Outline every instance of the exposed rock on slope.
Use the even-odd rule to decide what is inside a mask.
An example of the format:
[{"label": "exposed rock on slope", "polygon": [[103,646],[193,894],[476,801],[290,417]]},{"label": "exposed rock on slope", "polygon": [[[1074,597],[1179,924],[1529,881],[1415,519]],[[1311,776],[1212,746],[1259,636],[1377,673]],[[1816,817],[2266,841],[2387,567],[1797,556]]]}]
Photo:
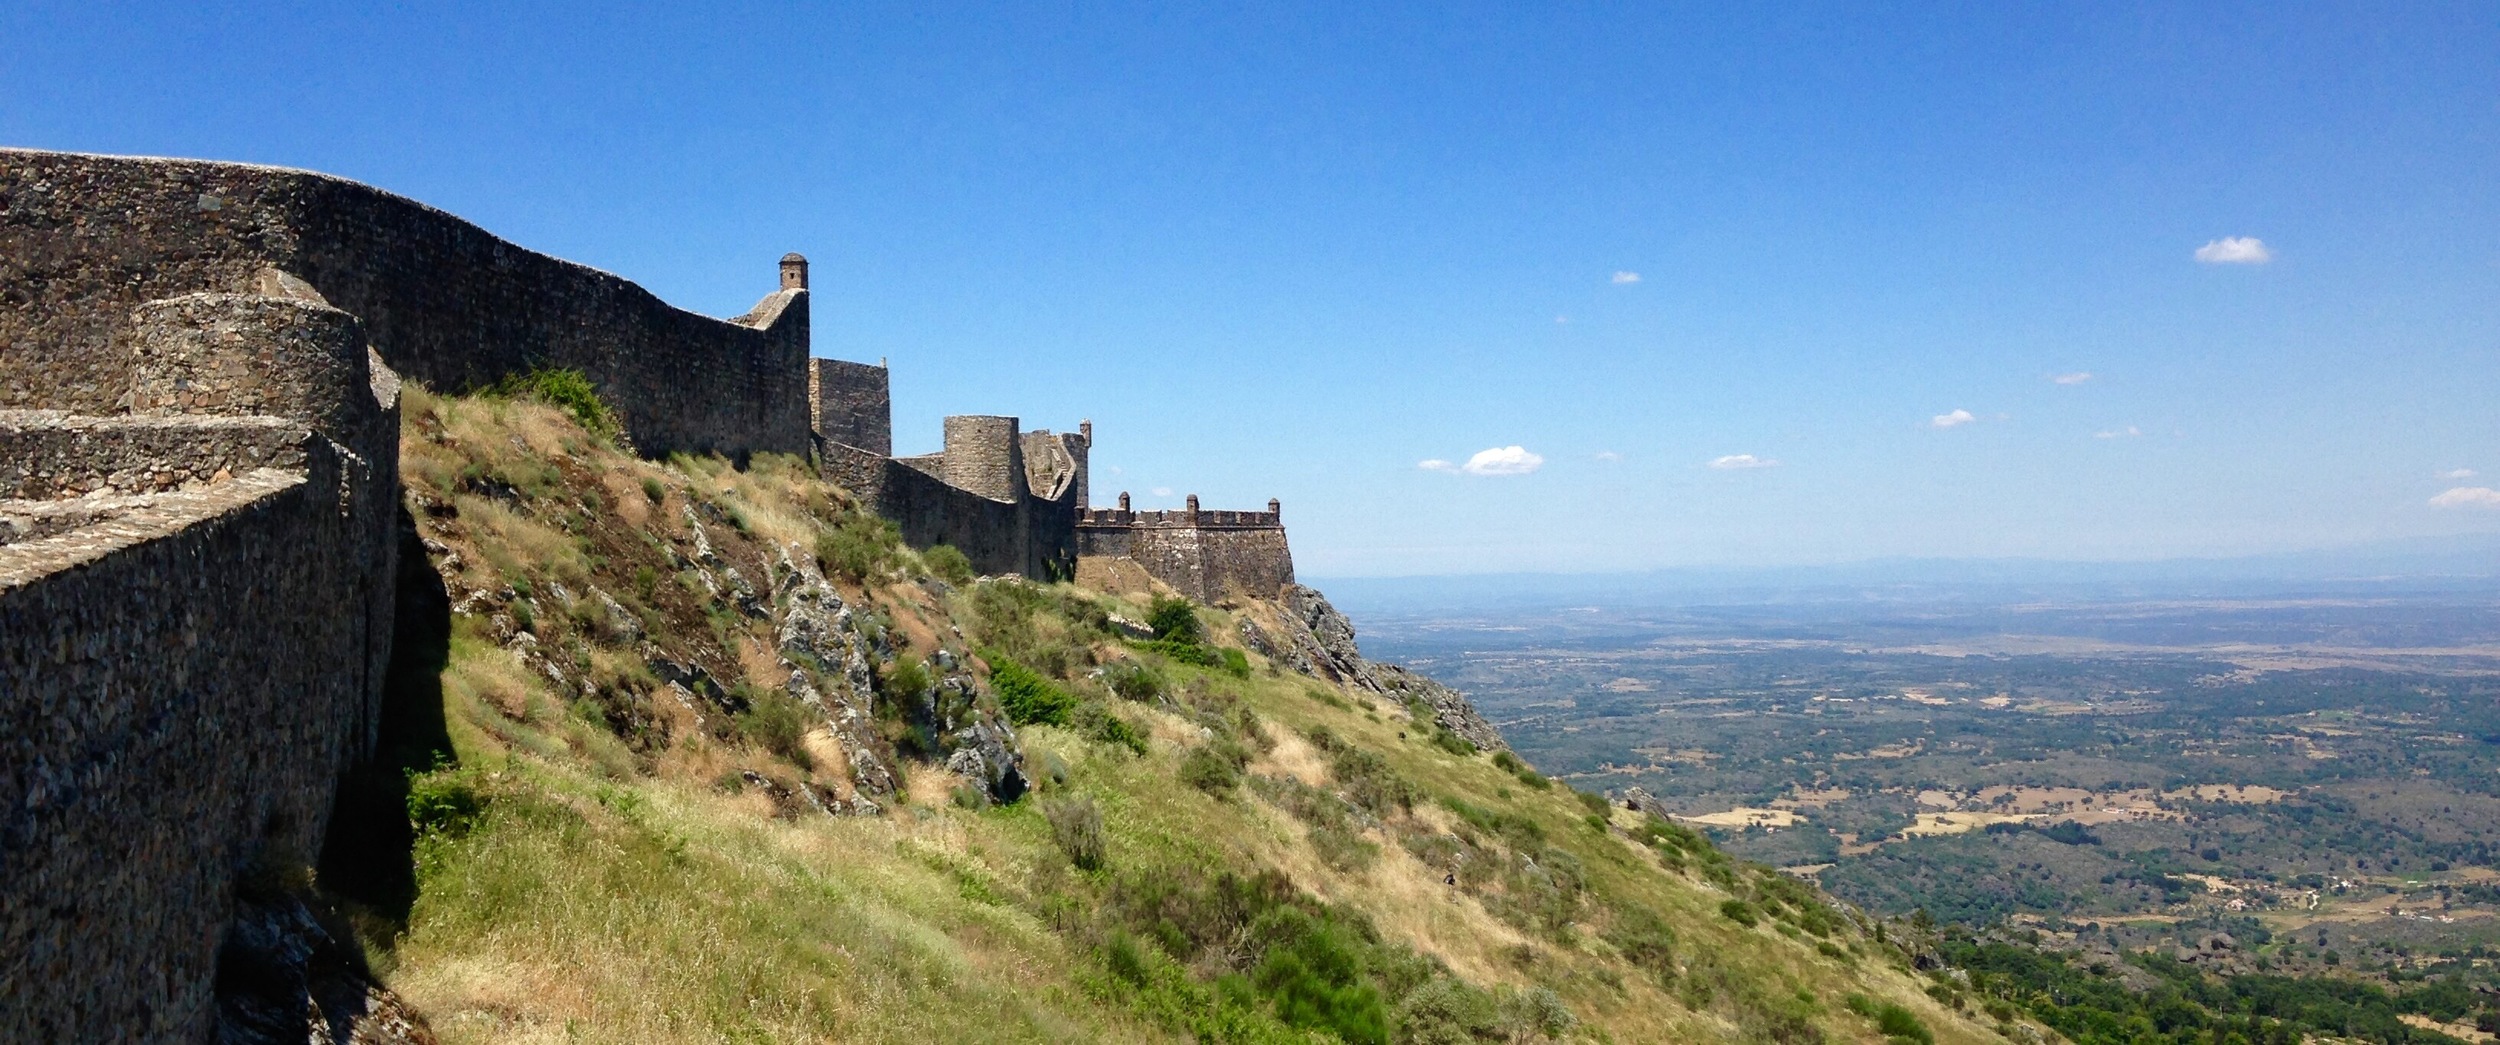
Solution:
[{"label": "exposed rock on slope", "polygon": [[1429,706],[1437,723],[1480,749],[1507,750],[1509,745],[1463,694],[1437,681],[1400,666],[1373,663],[1361,656],[1352,623],[1315,589],[1297,584],[1286,587],[1277,604],[1279,625],[1274,636],[1245,615],[1240,627],[1245,644],[1294,671],[1411,705],[1419,701]]}]

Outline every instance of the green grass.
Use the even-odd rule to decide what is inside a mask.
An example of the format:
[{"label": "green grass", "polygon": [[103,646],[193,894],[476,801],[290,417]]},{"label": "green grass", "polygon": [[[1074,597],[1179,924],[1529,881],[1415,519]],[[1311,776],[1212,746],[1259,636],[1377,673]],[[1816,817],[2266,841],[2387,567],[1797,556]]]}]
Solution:
[{"label": "green grass", "polygon": [[[586,650],[601,699],[557,695],[545,677],[493,641],[483,615],[455,619],[442,700],[457,763],[409,781],[419,880],[405,935],[378,948],[377,963],[448,1042],[570,1038],[621,1041],[1801,1041],[1863,1025],[1799,999],[1860,993],[1901,1007],[1948,1044],[1995,1039],[1920,994],[1916,979],[1803,888],[1761,878],[1687,829],[1655,821],[1617,832],[1591,795],[1527,784],[1534,771],[1428,735],[1374,697],[1255,667],[1223,612],[1167,602],[1144,610],[1104,594],[997,578],[963,584],[942,598],[887,580],[914,560],[796,465],[764,461],[743,474],[706,458],[651,465],[593,447],[540,483],[526,514],[465,494],[456,532],[428,519],[429,535],[473,545],[474,585],[552,596],[551,581],[614,593],[676,658],[696,649],[745,713],[695,728],[645,722],[674,706],[635,651],[597,646],[595,614],[543,612],[539,649]],[[666,533],[633,528],[599,546],[545,522],[563,508],[587,519],[735,489],[736,511],[706,530],[722,555],[771,580],[780,549],[813,545],[862,627],[893,653],[876,665],[879,725],[911,787],[876,818],[831,818],[772,795],[844,781],[819,759],[826,722],[772,685],[773,622],[744,616],[665,557]],[[989,667],[981,695],[1013,722],[1035,798],[1002,808],[967,799],[929,754],[931,724],[883,717],[970,711],[960,680],[970,646]],[[455,482],[470,462],[531,475],[530,461],[449,459],[519,445],[486,427],[501,415],[464,417],[458,442],[430,442],[412,483]],[[1127,645],[1107,630],[1108,611],[1153,618],[1159,639]],[[1795,939],[1729,922],[1727,902],[1799,930]],[[513,402],[513,424],[547,425],[544,408]],[[645,528],[682,526],[677,513],[649,510]],[[585,487],[621,475],[604,500]]]}]

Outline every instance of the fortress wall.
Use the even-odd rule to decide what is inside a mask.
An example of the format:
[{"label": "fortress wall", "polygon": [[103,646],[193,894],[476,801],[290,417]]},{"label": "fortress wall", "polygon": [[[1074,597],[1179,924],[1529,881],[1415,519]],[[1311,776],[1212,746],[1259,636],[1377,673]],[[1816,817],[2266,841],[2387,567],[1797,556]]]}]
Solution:
[{"label": "fortress wall", "polygon": [[1015,574],[1040,579],[1072,576],[1076,561],[1075,506],[1072,496],[1053,501],[1027,497],[1012,501],[995,500],[958,487],[903,460],[883,457],[852,447],[829,443],[819,446],[821,473],[881,516],[896,523],[906,544],[921,549],[948,543],[964,553],[976,571],[986,574]]},{"label": "fortress wall", "polygon": [[278,418],[96,417],[53,411],[0,411],[0,498],[45,500],[101,493],[146,494],[243,474],[260,467],[302,468],[301,425]]},{"label": "fortress wall", "polygon": [[886,367],[816,357],[809,360],[811,414],[817,437],[885,455],[892,455],[889,371]]},{"label": "fortress wall", "polygon": [[1025,472],[1018,418],[981,415],[958,415],[944,418],[943,478],[951,485],[994,500],[1017,501],[1029,492]]},{"label": "fortress wall", "polygon": [[367,748],[384,650],[371,650],[376,624],[360,613],[376,562],[344,493],[362,497],[336,444],[300,429],[301,468],[255,470],[209,487],[166,494],[123,515],[80,530],[0,547],[0,1041],[205,1040],[213,1018],[212,978],[237,866],[266,844],[304,858],[317,851],[338,772]]},{"label": "fortress wall", "polygon": [[371,187],[320,174],[248,165],[0,150],[0,372],[11,374],[0,407],[55,407],[87,413],[110,413],[128,390],[128,329],[141,302],[205,291],[244,291],[266,283],[265,267],[299,277],[330,304],[357,316],[376,351],[398,372],[447,390],[465,389],[537,366],[572,366],[587,373],[618,411],[642,452],[806,452],[808,439],[806,291],[778,290],[739,322],[718,320],[675,309],[625,279],[516,247],[450,214]]},{"label": "fortress wall", "polygon": [[1121,509],[1090,509],[1080,514],[1076,532],[1079,558],[1121,558],[1135,561],[1150,575],[1196,601],[1212,603],[1231,597],[1272,598],[1295,579],[1280,511],[1183,510],[1138,512]]},{"label": "fortress wall", "polygon": [[215,957],[239,866],[270,845],[301,860],[318,852],[338,774],[372,749],[390,644],[398,511],[396,381],[374,370],[356,319],[318,304],[241,294],[142,303],[117,355],[122,400],[207,413],[84,416],[54,409],[0,412],[0,605],[0,1040],[201,1040],[208,1036]]}]

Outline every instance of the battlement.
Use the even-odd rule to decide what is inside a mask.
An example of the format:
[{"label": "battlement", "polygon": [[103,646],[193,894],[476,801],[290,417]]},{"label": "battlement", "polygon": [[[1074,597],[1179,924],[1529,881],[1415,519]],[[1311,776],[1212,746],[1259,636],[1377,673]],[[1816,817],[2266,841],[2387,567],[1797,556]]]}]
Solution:
[{"label": "battlement", "polygon": [[1294,582],[1291,559],[1281,519],[1281,503],[1271,498],[1265,511],[1203,510],[1195,494],[1188,495],[1182,510],[1132,511],[1130,494],[1122,492],[1114,509],[1087,509],[1077,520],[1076,533],[1080,570],[1087,569],[1087,561],[1127,560],[1142,568],[1146,574],[1199,601],[1212,603],[1231,595],[1270,599]]}]

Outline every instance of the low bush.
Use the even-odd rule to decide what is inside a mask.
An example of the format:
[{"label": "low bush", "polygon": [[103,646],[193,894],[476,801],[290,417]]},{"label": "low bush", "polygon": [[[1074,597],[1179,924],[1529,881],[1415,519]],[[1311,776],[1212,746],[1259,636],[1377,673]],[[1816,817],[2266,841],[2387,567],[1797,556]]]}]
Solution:
[{"label": "low bush", "polygon": [[1103,867],[1105,855],[1105,833],[1099,809],[1091,798],[1082,795],[1043,802],[1041,809],[1056,844],[1075,866],[1088,872]]},{"label": "low bush", "polygon": [[958,549],[948,544],[940,544],[928,549],[921,557],[932,574],[949,583],[959,586],[969,583],[977,576],[967,557]]},{"label": "low bush", "polygon": [[891,572],[899,555],[900,533],[891,522],[866,513],[852,513],[819,536],[816,550],[821,568],[862,584],[882,579]]},{"label": "low bush", "polygon": [[602,439],[611,438],[620,430],[616,415],[598,395],[595,387],[582,371],[569,368],[548,368],[509,376],[484,390],[484,394],[498,398],[530,398],[568,413],[587,433]]},{"label": "low bush", "polygon": [[1755,906],[1741,899],[1730,899],[1720,904],[1720,913],[1725,917],[1747,927],[1753,927],[1759,923],[1760,915]]},{"label": "low bush", "polygon": [[749,706],[736,717],[737,729],[748,741],[804,769],[812,769],[814,764],[802,741],[808,727],[807,710],[800,702],[777,690],[747,688],[741,695]]},{"label": "low bush", "polygon": [[1066,725],[1078,702],[1074,697],[1038,673],[1002,656],[990,654],[984,656],[992,663],[991,686],[1010,721],[1018,725],[1036,724]]},{"label": "low bush", "polygon": [[1159,699],[1165,693],[1165,681],[1151,666],[1137,660],[1123,659],[1114,661],[1103,668],[1103,681],[1114,694],[1126,700],[1145,702]]},{"label": "low bush", "polygon": [[1204,642],[1203,627],[1192,604],[1186,599],[1167,596],[1155,599],[1149,609],[1147,623],[1155,640],[1194,646]]}]

